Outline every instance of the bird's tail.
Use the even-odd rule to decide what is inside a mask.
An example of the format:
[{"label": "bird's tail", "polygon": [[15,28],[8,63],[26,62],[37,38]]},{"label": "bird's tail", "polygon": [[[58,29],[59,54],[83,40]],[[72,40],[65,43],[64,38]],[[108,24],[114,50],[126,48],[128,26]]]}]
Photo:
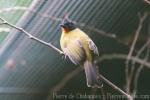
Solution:
[{"label": "bird's tail", "polygon": [[94,87],[101,88],[103,85],[101,81],[98,77],[97,74],[98,74],[96,69],[96,65],[92,62],[87,60],[86,62],[85,60],[84,67],[85,72],[86,76],[87,86],[89,87],[96,88]]}]

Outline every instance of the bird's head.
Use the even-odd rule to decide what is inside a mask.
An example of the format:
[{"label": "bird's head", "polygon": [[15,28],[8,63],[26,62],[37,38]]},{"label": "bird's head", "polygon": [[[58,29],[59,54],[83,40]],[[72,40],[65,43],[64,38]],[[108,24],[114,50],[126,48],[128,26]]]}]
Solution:
[{"label": "bird's head", "polygon": [[66,22],[60,25],[62,29],[62,32],[63,30],[66,34],[67,33],[75,29],[76,29],[76,27],[74,23],[70,22],[66,21],[68,22]]}]

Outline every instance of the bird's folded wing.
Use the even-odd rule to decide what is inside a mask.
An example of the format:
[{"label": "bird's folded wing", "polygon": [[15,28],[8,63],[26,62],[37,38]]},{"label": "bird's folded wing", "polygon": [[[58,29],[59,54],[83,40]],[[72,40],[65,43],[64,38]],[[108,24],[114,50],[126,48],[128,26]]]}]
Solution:
[{"label": "bird's folded wing", "polygon": [[85,52],[82,46],[82,45],[78,39],[74,41],[73,42],[68,44],[66,48],[64,48],[64,52],[74,64],[80,64],[80,62],[81,62],[86,59],[84,58],[86,57],[85,54]]},{"label": "bird's folded wing", "polygon": [[91,39],[88,41],[89,47],[89,49],[93,51],[94,54],[99,55],[99,53],[97,47]]}]

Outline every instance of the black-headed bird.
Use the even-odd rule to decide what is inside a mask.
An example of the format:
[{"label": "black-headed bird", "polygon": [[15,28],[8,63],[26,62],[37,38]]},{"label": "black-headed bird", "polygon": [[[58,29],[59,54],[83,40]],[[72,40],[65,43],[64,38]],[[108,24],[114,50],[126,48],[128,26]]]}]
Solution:
[{"label": "black-headed bird", "polygon": [[75,23],[69,22],[68,21],[62,24],[61,25],[62,35],[61,33],[60,44],[61,48],[66,56],[75,64],[77,65],[78,64],[82,66],[84,66],[84,68],[86,76],[87,86],[90,87],[100,87],[102,86],[102,82],[99,81],[97,74],[96,66],[94,62],[95,61],[94,56],[99,54],[98,50],[95,44],[94,43],[87,34],[80,29],[76,27]]}]

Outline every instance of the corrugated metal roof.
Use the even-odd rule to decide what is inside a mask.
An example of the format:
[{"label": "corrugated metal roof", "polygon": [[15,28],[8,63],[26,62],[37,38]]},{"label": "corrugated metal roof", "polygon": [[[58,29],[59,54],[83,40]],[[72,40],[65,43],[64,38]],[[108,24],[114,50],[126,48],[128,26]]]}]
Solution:
[{"label": "corrugated metal roof", "polygon": [[[46,99],[46,96],[51,88],[56,85],[65,74],[74,69],[73,64],[68,61],[63,60],[61,56],[56,52],[50,48],[47,47],[35,41],[31,40],[21,32],[15,29],[13,29],[2,43],[0,51],[0,83],[0,99],[5,100],[42,100]],[[87,27],[89,25],[98,29],[101,30],[119,35],[127,34],[132,32],[136,26],[137,20],[137,13],[143,9],[143,3],[139,0],[80,0],[34,0],[28,9],[33,9],[38,12],[59,18],[62,18],[66,12],[69,14],[70,19],[79,23],[84,23],[85,25],[84,27],[80,27],[84,30],[92,37],[98,36],[99,37],[103,37],[97,34],[97,32]],[[56,47],[60,48],[59,44],[60,32],[60,20],[54,20],[50,19],[40,16],[36,13],[27,11],[18,22],[16,25],[23,28],[30,33],[39,38],[43,40],[48,42],[52,42]],[[84,76],[82,75],[84,84],[79,84],[73,87],[79,88],[78,87],[82,88],[86,84],[84,81]],[[99,40],[95,40],[96,44],[100,47]],[[8,19],[10,23],[14,20],[12,15],[12,19]]]}]

